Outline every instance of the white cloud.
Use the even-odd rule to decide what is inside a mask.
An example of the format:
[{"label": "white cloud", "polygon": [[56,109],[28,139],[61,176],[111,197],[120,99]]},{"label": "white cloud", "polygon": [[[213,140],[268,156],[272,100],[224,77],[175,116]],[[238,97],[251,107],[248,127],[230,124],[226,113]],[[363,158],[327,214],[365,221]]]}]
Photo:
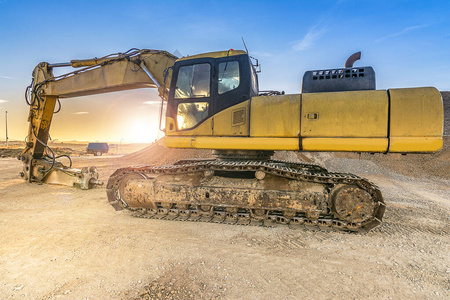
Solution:
[{"label": "white cloud", "polygon": [[78,115],[89,114],[89,112],[76,112],[72,114]]},{"label": "white cloud", "polygon": [[0,103],[4,103],[9,101],[0,99]]},{"label": "white cloud", "polygon": [[428,26],[426,25],[416,25],[418,26],[413,26],[407,27],[402,30],[398,32],[387,35],[381,38],[376,40],[375,42],[379,42],[385,39],[387,39],[403,35],[411,31],[426,27]]},{"label": "white cloud", "polygon": [[15,80],[17,79],[12,77],[6,76],[0,76],[0,78],[14,80]]},{"label": "white cloud", "polygon": [[326,30],[322,28],[322,29],[317,28],[317,26],[315,26],[311,28],[301,40],[294,42],[292,48],[296,51],[300,51],[305,50],[311,48],[320,37],[324,34]]}]

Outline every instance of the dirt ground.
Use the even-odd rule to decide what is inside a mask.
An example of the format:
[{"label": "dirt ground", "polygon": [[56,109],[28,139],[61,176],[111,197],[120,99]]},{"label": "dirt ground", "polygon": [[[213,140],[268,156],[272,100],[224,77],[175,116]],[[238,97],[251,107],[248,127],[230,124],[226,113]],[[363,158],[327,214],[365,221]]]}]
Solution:
[{"label": "dirt ground", "polygon": [[[69,187],[25,183],[19,176],[22,164],[14,158],[0,158],[0,299],[292,299],[450,299],[450,207],[449,140],[447,136],[444,148],[439,153],[427,156],[337,155],[326,153],[301,153],[279,152],[276,157],[291,160],[303,159],[321,164],[333,171],[351,172],[367,178],[379,186],[384,196],[387,206],[383,224],[367,234],[358,234],[297,230],[284,226],[274,228],[141,219],[131,217],[126,211],[116,212],[108,203],[104,187],[84,191]],[[167,150],[157,143],[146,148],[124,156],[116,155],[97,157],[73,156],[75,168],[94,164],[98,167],[101,179],[107,180],[108,176],[119,167],[137,164],[167,164],[183,158],[204,158],[212,156],[209,151]]]},{"label": "dirt ground", "polygon": [[[329,158],[323,161],[328,168],[350,171],[368,178],[377,184],[383,192],[388,208],[382,225],[365,235],[294,230],[284,226],[274,228],[153,220],[133,218],[126,212],[117,212],[108,204],[104,187],[85,191],[67,187],[24,183],[18,175],[21,169],[20,162],[12,158],[0,158],[0,298],[55,299],[132,299],[136,298],[211,299],[299,299],[400,298],[433,299],[450,297],[450,237],[450,179],[429,175],[416,178],[398,174],[371,161],[345,158]],[[75,166],[96,165],[105,180],[118,167],[129,164],[130,157],[92,157],[74,157]],[[153,152],[161,146],[153,145]],[[154,155],[155,159],[168,160]]]}]

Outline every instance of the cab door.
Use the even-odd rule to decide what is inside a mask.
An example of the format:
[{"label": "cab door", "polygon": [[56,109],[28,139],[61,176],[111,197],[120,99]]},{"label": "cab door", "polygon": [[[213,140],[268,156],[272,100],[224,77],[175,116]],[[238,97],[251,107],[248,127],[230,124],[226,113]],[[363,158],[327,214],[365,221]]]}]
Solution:
[{"label": "cab door", "polygon": [[166,135],[175,135],[208,136],[212,135],[212,117],[213,105],[212,101],[214,92],[214,87],[212,83],[213,67],[213,59],[204,58],[189,62],[185,62],[174,70],[174,81],[169,96],[169,100],[166,121]]},{"label": "cab door", "polygon": [[233,56],[220,58],[215,60],[215,79],[214,81],[216,93],[214,99],[213,136],[249,136],[249,130],[250,93],[250,86],[249,63],[247,55]]}]

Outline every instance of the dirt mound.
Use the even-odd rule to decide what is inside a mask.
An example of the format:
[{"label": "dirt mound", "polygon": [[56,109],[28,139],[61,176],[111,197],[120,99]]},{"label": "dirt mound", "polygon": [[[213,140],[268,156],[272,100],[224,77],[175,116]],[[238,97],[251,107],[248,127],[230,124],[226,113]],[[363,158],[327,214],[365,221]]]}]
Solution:
[{"label": "dirt mound", "polygon": [[163,139],[160,140],[145,148],[141,150],[124,156],[122,159],[130,163],[130,165],[144,164],[147,165],[169,165],[183,159],[200,159],[209,158],[213,157],[211,150],[183,149],[167,148],[163,146]]},{"label": "dirt mound", "polygon": [[23,149],[15,148],[0,148],[0,157],[3,158],[7,157],[11,157],[15,158],[16,157],[21,153]]},{"label": "dirt mound", "polygon": [[[163,140],[161,139],[155,143],[141,150],[124,156],[122,159],[131,165],[137,165],[141,164],[150,165],[169,165],[174,163],[177,161],[185,159],[200,159],[213,158],[212,150],[188,149],[165,148],[163,144]],[[299,162],[301,161],[318,164],[325,167],[325,162],[330,158],[334,157],[332,153],[315,153],[303,152],[281,151],[275,151],[274,159]]]},{"label": "dirt mound", "polygon": [[317,164],[323,167],[325,167],[328,160],[335,157],[333,153],[327,152],[304,152],[284,151],[275,151],[274,159],[289,161],[298,162],[304,162],[308,163]]}]

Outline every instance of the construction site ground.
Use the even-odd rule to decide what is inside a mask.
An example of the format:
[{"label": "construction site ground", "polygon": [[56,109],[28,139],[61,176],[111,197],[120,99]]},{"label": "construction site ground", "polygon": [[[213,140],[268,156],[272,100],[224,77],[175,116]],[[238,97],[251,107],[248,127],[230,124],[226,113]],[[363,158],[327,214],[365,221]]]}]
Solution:
[{"label": "construction site ground", "polygon": [[[20,178],[21,162],[11,157],[0,157],[0,299],[268,299],[450,299],[450,155],[449,149],[450,139],[446,137],[443,150],[434,155],[374,155],[277,152],[277,158],[292,160],[301,159],[321,164],[333,171],[351,172],[367,178],[379,186],[385,198],[387,208],[383,224],[366,234],[357,234],[290,229],[287,225],[271,228],[195,222],[182,222],[134,218],[125,211],[116,212],[108,203],[104,187],[88,190],[81,190],[70,187],[26,183]],[[167,149],[156,143],[141,150],[124,156],[112,155],[97,157],[81,155],[73,158],[75,167],[96,165],[103,180],[119,167],[140,164],[167,164],[183,158],[202,158],[211,156],[210,151],[180,150]]]},{"label": "construction site ground", "polygon": [[[355,173],[368,178],[379,186],[383,192],[388,207],[383,224],[366,235],[302,230],[293,230],[286,226],[271,228],[205,223],[166,221],[134,218],[125,211],[117,212],[108,204],[105,188],[85,190],[62,186],[30,184],[20,179],[21,163],[13,158],[0,158],[0,298],[55,299],[131,299],[135,298],[212,299],[296,299],[300,298],[323,299],[339,298],[448,299],[450,295],[450,262],[449,247],[450,188],[448,148],[443,160],[437,159],[433,161],[441,171],[432,175],[425,173],[406,176],[389,168],[389,162],[377,163],[372,160],[353,158],[337,158],[330,154],[301,154],[307,159],[322,163],[331,169]],[[210,153],[206,151],[167,150],[157,144],[127,156],[74,157],[75,166],[97,165],[101,178],[106,179],[117,168],[135,162],[169,163],[174,159],[186,156],[208,157]],[[291,152],[279,152],[278,158],[295,159]],[[399,165],[400,155],[391,159]],[[410,167],[406,161],[403,172]],[[381,159],[381,153],[373,158]]]}]

